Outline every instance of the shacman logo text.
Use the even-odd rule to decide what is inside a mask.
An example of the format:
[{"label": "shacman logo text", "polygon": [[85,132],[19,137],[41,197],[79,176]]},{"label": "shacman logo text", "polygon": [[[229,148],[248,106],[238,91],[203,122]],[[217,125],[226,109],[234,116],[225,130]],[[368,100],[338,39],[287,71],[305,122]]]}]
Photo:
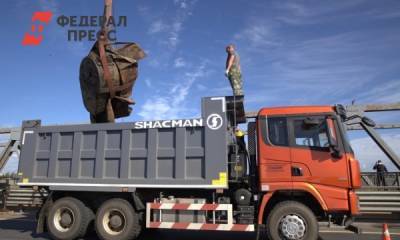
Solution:
[{"label": "shacman logo text", "polygon": [[42,41],[43,37],[42,33],[44,28],[43,24],[47,25],[50,21],[52,17],[52,12],[48,11],[39,11],[33,13],[32,19],[31,32],[26,32],[23,39],[22,44],[23,45],[25,46],[30,45],[35,46],[39,45]]},{"label": "shacman logo text", "polygon": [[[112,29],[107,32],[107,39],[110,41],[116,41],[116,27],[127,27],[127,17],[125,16],[114,17],[112,16],[106,19],[104,16],[68,16],[62,15],[57,17],[56,22],[59,27],[66,29],[67,35],[67,41],[81,41],[85,40],[92,41],[96,41],[100,33],[99,28],[105,26]],[[38,11],[33,13],[31,27],[31,31],[25,33],[22,43],[23,46],[37,46],[43,41],[43,37],[42,33],[44,29],[44,24],[48,25],[53,16],[52,11]]]}]

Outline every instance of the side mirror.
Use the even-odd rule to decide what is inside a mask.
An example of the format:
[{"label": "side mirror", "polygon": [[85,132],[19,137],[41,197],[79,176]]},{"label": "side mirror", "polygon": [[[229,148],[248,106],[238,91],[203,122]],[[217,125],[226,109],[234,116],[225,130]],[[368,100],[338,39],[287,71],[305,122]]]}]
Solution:
[{"label": "side mirror", "polygon": [[373,120],[369,118],[364,116],[365,117],[361,117],[363,118],[361,119],[363,123],[370,127],[375,127],[376,125],[376,124]]},{"label": "side mirror", "polygon": [[342,153],[338,145],[338,144],[337,140],[334,140],[333,134],[328,126],[328,137],[329,147],[331,151],[332,156],[335,158],[340,158],[342,157]]}]

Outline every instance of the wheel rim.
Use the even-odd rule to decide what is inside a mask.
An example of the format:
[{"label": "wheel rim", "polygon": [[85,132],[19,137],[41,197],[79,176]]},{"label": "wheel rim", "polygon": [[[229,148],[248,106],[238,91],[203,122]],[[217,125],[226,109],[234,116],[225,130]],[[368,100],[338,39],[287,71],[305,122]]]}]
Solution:
[{"label": "wheel rim", "polygon": [[287,215],[282,218],[281,219],[279,223],[279,229],[280,233],[285,239],[294,240],[298,240],[303,239],[306,233],[307,225],[306,221],[300,216],[293,214],[289,214],[291,215]]},{"label": "wheel rim", "polygon": [[75,222],[75,217],[74,213],[70,208],[66,207],[62,207],[58,209],[57,210],[54,215],[53,222],[56,229],[61,232],[66,232],[71,229]]},{"label": "wheel rim", "polygon": [[113,235],[117,235],[124,231],[124,230],[126,226],[126,218],[123,212],[117,209],[113,209],[106,211],[104,215],[102,220],[103,228],[108,234]]}]

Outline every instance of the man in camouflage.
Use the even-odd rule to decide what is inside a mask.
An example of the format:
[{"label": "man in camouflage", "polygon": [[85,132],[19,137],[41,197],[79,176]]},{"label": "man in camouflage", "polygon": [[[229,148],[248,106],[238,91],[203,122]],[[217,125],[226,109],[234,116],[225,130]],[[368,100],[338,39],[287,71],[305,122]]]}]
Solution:
[{"label": "man in camouflage", "polygon": [[244,94],[242,86],[241,70],[240,65],[240,58],[235,49],[234,45],[231,44],[226,47],[227,56],[226,65],[226,70],[225,74],[228,78],[229,80],[235,96],[243,96]]}]

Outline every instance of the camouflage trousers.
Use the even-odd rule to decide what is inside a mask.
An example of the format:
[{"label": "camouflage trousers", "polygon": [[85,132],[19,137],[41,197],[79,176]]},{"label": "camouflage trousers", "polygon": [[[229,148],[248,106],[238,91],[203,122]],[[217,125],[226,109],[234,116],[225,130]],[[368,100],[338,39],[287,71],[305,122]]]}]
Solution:
[{"label": "camouflage trousers", "polygon": [[242,96],[244,95],[242,83],[241,73],[239,69],[232,67],[229,72],[228,74],[228,78],[230,82],[231,86],[233,90],[234,95],[238,96]]}]

